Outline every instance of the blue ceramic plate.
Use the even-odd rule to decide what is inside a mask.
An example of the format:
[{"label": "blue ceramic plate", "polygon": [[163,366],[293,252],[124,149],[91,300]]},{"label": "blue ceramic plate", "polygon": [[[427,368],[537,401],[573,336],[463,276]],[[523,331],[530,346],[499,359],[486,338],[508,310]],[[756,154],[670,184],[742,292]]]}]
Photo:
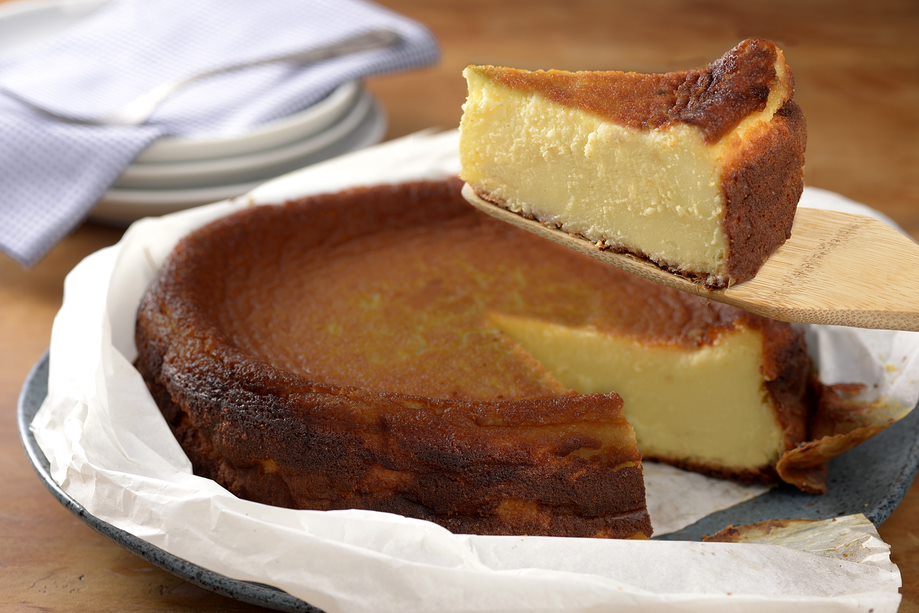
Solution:
[{"label": "blue ceramic plate", "polygon": [[[863,512],[876,525],[883,523],[902,500],[911,485],[919,467],[919,411],[913,411],[911,415],[887,431],[832,462],[830,469],[829,493],[823,496],[809,496],[789,487],[777,487],[754,499],[706,517],[680,531],[660,537],[669,540],[699,540],[728,526],[746,524],[773,519],[821,519]],[[48,360],[47,354],[35,367],[26,380],[18,403],[18,421],[20,434],[30,460],[45,484],[56,498],[91,527],[153,564],[201,587],[242,601],[284,611],[322,613],[318,609],[282,591],[268,586],[232,579],[177,557],[91,515],[51,479],[48,462],[31,433],[29,425],[47,394]]]},{"label": "blue ceramic plate", "polygon": [[47,395],[48,369],[49,361],[47,353],[33,369],[27,378],[20,396],[17,410],[20,435],[31,463],[51,493],[68,509],[95,530],[157,566],[201,587],[241,601],[282,611],[322,613],[322,611],[282,591],[272,587],[233,579],[177,557],[126,532],[88,513],[83,507],[60,488],[51,478],[49,462],[39,447],[29,427],[32,420]]}]

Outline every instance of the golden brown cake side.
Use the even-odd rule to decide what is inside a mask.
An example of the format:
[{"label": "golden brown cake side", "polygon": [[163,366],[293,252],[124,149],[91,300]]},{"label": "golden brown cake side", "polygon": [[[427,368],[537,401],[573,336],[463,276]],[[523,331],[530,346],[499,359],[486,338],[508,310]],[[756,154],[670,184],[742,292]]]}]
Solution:
[{"label": "golden brown cake side", "polygon": [[284,251],[283,232],[298,232],[298,238],[332,246],[368,229],[341,223],[343,215],[359,217],[363,205],[368,227],[405,220],[371,219],[381,203],[396,202],[413,216],[436,217],[458,210],[456,181],[384,187],[311,198],[288,206],[248,210],[201,229],[178,244],[140,306],[137,326],[138,368],[198,474],[214,479],[238,495],[267,504],[314,509],[364,508],[432,520],[456,532],[621,537],[650,536],[640,460],[633,433],[622,414],[621,400],[615,394],[495,400],[435,399],[317,382],[302,374],[275,367],[238,347],[217,316],[227,298],[226,275],[240,274],[248,281],[270,284],[284,281],[283,261],[269,253],[261,270],[227,271],[228,253],[257,245]]},{"label": "golden brown cake side", "polygon": [[734,284],[751,279],[772,253],[791,236],[795,212],[804,187],[804,170],[806,139],[806,122],[799,106],[794,101],[788,101],[773,117],[770,128],[750,137],[724,168],[721,178],[721,187],[725,202],[724,231],[728,241],[727,264],[729,277]]},{"label": "golden brown cake side", "polygon": [[696,126],[703,132],[708,143],[717,142],[749,115],[764,110],[771,91],[784,76],[776,73],[776,65],[781,53],[773,42],[759,39],[749,39],[743,41],[704,69],[657,74],[613,71],[579,71],[549,70],[529,71],[493,66],[479,66],[474,68],[497,82],[518,90],[537,93],[558,104],[582,110],[621,125],[643,130],[659,129],[678,123]]}]

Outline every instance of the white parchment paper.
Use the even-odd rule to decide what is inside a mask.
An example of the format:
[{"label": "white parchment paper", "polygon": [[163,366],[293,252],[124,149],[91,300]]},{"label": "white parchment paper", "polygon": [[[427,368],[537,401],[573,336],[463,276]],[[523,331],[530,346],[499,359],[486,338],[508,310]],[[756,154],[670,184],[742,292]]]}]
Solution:
[{"label": "white parchment paper", "polygon": [[[363,511],[316,512],[281,509],[238,499],[211,480],[196,477],[132,363],[135,357],[134,318],[141,296],[175,243],[189,231],[240,208],[360,185],[449,176],[458,173],[456,132],[412,136],[312,167],[268,183],[246,197],[133,224],[119,244],[89,256],[66,277],[64,302],[53,327],[48,396],[31,427],[49,462],[54,480],[90,513],[176,555],[230,577],[273,585],[328,611],[499,611],[718,610],[783,611],[793,602],[801,611],[895,611],[900,579],[882,541],[874,541],[870,563],[832,559],[800,548],[770,545],[455,535],[434,524],[393,515]],[[812,327],[810,332],[824,382],[861,382],[891,406],[912,408],[919,397],[919,334]],[[764,486],[745,486],[647,462],[645,469],[649,508],[656,534],[670,532],[765,491]],[[807,188],[800,204],[870,214],[870,210],[828,192]],[[826,528],[827,540],[850,538]]]}]

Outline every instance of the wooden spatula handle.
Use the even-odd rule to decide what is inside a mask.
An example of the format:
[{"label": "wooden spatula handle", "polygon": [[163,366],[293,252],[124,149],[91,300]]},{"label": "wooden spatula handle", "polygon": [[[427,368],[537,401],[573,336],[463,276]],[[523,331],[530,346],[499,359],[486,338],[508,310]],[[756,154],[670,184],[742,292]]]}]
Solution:
[{"label": "wooden spatula handle", "polygon": [[663,270],[642,258],[601,249],[588,241],[515,214],[480,198],[466,184],[462,192],[467,201],[481,211],[569,248],[652,281],[728,304],[775,319],[798,323],[830,324],[857,327],[919,331],[919,245],[895,229],[872,218],[832,211],[803,208],[797,210],[791,238],[771,256],[753,279],[730,288],[714,291]]},{"label": "wooden spatula handle", "polygon": [[833,211],[798,208],[791,239],[772,255],[753,280],[723,291],[723,300],[776,319],[805,323],[833,324],[857,327],[910,330],[919,330],[919,246],[912,239],[886,224],[872,218]]}]

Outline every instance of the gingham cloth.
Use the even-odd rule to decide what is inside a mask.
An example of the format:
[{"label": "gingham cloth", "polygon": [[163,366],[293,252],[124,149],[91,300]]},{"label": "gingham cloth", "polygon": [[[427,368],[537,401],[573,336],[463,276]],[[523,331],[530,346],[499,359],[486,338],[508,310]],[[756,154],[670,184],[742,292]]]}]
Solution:
[{"label": "gingham cloth", "polygon": [[[83,219],[97,201],[138,154],[161,136],[241,133],[254,126],[292,114],[319,101],[341,83],[364,77],[423,66],[437,61],[438,49],[433,37],[423,26],[375,5],[356,0],[113,0],[41,49],[0,59],[0,249],[27,266],[36,262]],[[399,47],[350,55],[306,66],[273,65],[212,78],[181,90],[159,108],[149,123],[141,127],[98,127],[55,120],[21,101],[71,117],[101,118],[154,86],[205,70],[325,45],[377,27],[397,31],[405,41]]]}]

